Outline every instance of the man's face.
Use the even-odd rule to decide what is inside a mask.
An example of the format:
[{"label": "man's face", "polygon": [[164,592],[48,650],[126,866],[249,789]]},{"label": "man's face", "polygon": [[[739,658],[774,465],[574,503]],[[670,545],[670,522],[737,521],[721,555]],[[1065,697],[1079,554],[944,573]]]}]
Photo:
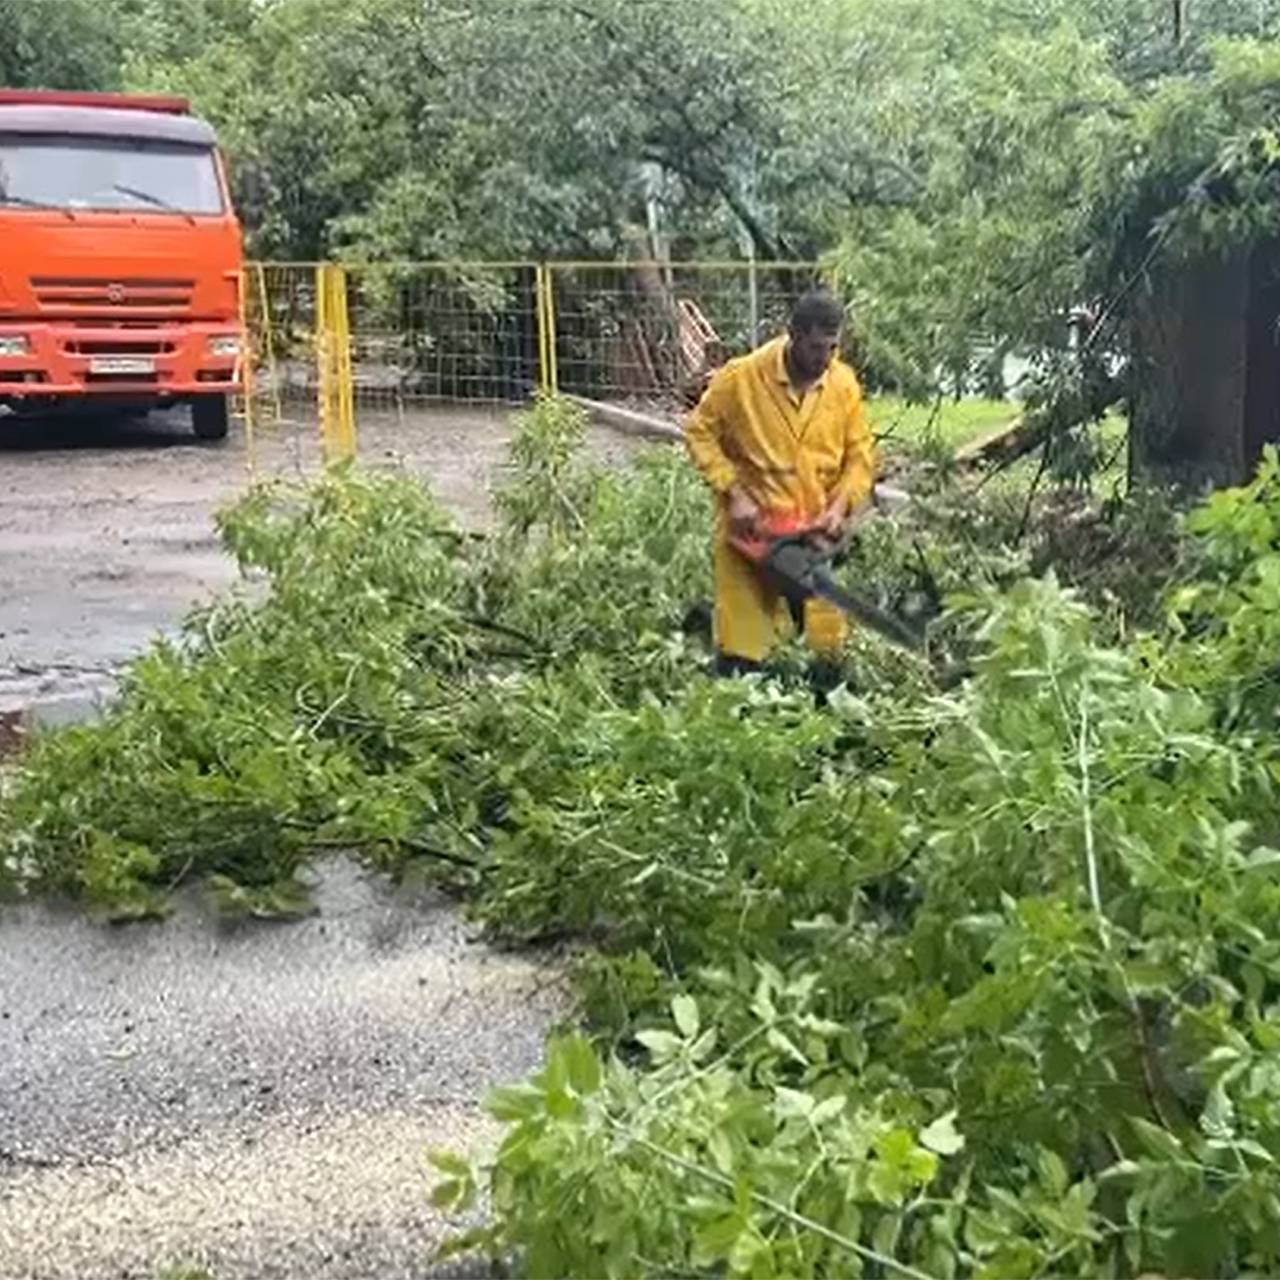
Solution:
[{"label": "man's face", "polygon": [[795,373],[805,380],[815,380],[822,375],[838,351],[841,338],[841,331],[816,328],[809,330],[792,330],[790,335],[791,347],[791,361]]}]

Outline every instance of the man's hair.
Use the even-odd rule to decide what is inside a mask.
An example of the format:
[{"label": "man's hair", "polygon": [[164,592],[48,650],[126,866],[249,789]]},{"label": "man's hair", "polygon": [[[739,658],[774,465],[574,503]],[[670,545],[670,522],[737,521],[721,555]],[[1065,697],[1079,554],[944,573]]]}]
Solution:
[{"label": "man's hair", "polygon": [[839,301],[826,289],[814,288],[804,293],[796,303],[791,313],[790,328],[797,333],[805,333],[820,330],[824,332],[838,332],[845,321],[845,312]]}]

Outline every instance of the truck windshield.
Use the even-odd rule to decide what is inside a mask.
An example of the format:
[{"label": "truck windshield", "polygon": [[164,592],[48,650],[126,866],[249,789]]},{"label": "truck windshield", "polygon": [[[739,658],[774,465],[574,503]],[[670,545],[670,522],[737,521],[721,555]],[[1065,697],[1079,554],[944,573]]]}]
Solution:
[{"label": "truck windshield", "polygon": [[224,201],[213,153],[209,148],[149,140],[120,140],[90,137],[53,137],[0,133],[0,205],[49,208],[213,215],[224,213]]}]

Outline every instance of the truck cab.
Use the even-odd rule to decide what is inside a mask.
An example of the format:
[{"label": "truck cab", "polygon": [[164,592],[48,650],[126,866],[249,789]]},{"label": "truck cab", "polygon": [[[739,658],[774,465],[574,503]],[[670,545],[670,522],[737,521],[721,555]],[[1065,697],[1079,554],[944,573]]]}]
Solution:
[{"label": "truck cab", "polygon": [[242,233],[231,203],[224,165],[211,126],[192,116],[185,100],[148,96],[0,90],[0,404],[17,413],[90,402],[149,407],[188,403],[196,436],[213,440],[227,435],[230,396],[240,391],[245,353],[241,319]]}]

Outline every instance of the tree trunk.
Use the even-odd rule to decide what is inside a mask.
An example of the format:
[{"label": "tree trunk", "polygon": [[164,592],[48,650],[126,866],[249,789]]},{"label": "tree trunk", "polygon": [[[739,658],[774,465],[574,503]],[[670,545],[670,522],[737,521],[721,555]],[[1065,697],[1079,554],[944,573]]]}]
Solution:
[{"label": "tree trunk", "polygon": [[1134,479],[1198,488],[1241,482],[1252,460],[1245,447],[1245,396],[1248,355],[1250,254],[1242,251],[1229,256],[1157,267],[1134,295],[1132,318],[1130,469]]},{"label": "tree trunk", "polygon": [[1244,408],[1244,444],[1246,460],[1251,471],[1265,444],[1280,442],[1280,269],[1280,241],[1271,241],[1254,250],[1251,267],[1249,307],[1247,319],[1247,372]]}]

